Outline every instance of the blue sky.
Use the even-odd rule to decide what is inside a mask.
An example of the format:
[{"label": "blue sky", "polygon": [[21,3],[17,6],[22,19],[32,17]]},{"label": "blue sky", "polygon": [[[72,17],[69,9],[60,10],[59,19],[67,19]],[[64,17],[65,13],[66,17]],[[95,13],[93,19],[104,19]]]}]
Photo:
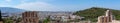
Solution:
[{"label": "blue sky", "polygon": [[37,11],[75,11],[82,10],[92,7],[101,7],[115,9],[120,10],[120,0],[0,0],[0,7],[10,7],[22,9],[29,10],[34,11],[32,10]]}]

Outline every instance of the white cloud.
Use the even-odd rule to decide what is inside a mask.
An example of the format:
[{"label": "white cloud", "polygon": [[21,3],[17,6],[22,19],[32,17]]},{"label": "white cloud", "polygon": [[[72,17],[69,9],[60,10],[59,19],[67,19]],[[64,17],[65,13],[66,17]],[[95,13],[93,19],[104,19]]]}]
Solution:
[{"label": "white cloud", "polygon": [[0,7],[12,7],[12,5],[6,4],[0,4]]},{"label": "white cloud", "polygon": [[7,2],[11,2],[13,0],[4,0]]},{"label": "white cloud", "polygon": [[23,3],[14,7],[27,10],[36,11],[49,11],[53,9],[54,8],[56,8],[52,5],[44,2],[32,2],[28,3]]}]

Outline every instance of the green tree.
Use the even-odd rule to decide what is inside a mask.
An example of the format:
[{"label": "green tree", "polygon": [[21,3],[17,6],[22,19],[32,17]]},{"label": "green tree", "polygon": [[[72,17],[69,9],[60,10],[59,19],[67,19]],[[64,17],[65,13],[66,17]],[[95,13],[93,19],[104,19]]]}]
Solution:
[{"label": "green tree", "polygon": [[3,21],[3,23],[13,23],[13,20],[9,18],[4,18]]},{"label": "green tree", "polygon": [[50,16],[48,16],[44,21],[43,19],[43,23],[46,23],[50,22]]},{"label": "green tree", "polygon": [[18,23],[22,21],[22,18],[20,16],[16,21],[16,23]]}]

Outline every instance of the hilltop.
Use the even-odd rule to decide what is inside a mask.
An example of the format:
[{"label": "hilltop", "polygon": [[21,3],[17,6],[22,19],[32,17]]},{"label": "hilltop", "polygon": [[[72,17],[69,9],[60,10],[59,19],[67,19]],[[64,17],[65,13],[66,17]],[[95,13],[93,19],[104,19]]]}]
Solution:
[{"label": "hilltop", "polygon": [[105,15],[105,11],[107,10],[111,10],[111,12],[112,12],[114,17],[116,20],[120,20],[120,10],[109,9],[107,8],[95,7],[91,7],[91,8],[83,10],[77,11],[72,14],[77,15],[84,17],[86,17],[82,20],[90,20],[94,22],[96,22],[98,17],[104,15]]}]

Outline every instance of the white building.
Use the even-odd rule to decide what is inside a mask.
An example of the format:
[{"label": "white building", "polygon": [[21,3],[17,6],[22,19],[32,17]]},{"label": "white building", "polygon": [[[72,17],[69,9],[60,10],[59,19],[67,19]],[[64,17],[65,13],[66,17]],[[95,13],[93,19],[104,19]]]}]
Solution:
[{"label": "white building", "polygon": [[76,15],[57,15],[55,16],[50,16],[51,20],[55,20],[66,21],[78,19],[80,19],[84,18]]}]

